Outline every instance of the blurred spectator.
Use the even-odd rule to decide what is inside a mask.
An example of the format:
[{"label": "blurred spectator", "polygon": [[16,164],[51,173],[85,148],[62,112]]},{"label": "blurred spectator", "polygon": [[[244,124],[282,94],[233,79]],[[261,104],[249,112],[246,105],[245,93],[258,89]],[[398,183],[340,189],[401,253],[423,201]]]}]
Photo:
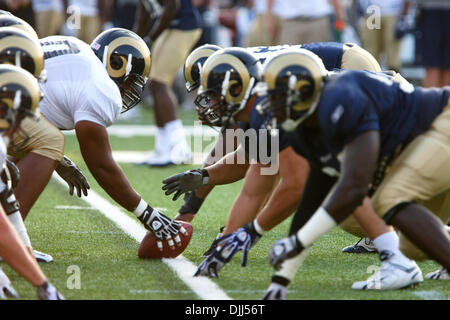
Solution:
[{"label": "blurred spectator", "polygon": [[228,29],[232,39],[232,46],[244,46],[244,39],[247,33],[252,20],[253,20],[253,11],[249,9],[252,5],[252,0],[241,0],[234,4],[230,3],[220,8],[219,19],[220,24]]},{"label": "blurred spectator", "polygon": [[333,26],[341,32],[344,28],[345,13],[339,0],[317,0],[313,1],[307,0],[275,0],[274,7],[279,6],[277,11],[282,18],[282,22],[281,31],[279,37],[280,44],[293,44],[316,42],[325,42],[333,40],[331,21],[330,16],[334,14],[336,18]]},{"label": "blurred spectator", "polygon": [[63,0],[33,0],[32,4],[35,16],[36,26],[36,30],[40,39],[52,35],[58,34],[64,22],[64,16],[65,18]]},{"label": "blurred spectator", "polygon": [[34,12],[30,0],[0,0],[0,10],[4,10],[9,11],[14,15],[24,20],[30,24],[34,29],[36,28]]},{"label": "blurred spectator", "polygon": [[401,63],[399,54],[400,46],[400,39],[396,37],[396,23],[406,15],[406,2],[403,0],[359,0],[360,9],[363,14],[363,17],[360,22],[360,36],[363,47],[371,53],[378,61],[382,61],[382,55],[386,55],[386,64],[389,69],[399,71],[401,67]]},{"label": "blurred spectator", "polygon": [[418,5],[419,15],[416,24],[418,31],[417,47],[419,57],[418,61],[425,67],[426,73],[423,86],[428,87],[440,87],[450,85],[450,2],[447,0],[431,0],[423,1],[418,0]]},{"label": "blurred spectator", "polygon": [[114,0],[113,19],[113,25],[116,27],[124,28],[132,31],[134,25],[137,7],[139,0]]},{"label": "blurred spectator", "polygon": [[110,0],[63,0],[65,5],[65,11],[68,16],[73,15],[79,16],[79,22],[77,26],[76,35],[79,39],[89,44],[90,44],[95,37],[102,31],[103,26],[109,19],[110,10],[113,4]]},{"label": "blurred spectator", "polygon": [[282,24],[280,2],[279,0],[253,0],[253,9],[255,17],[246,38],[245,43],[246,47],[263,46],[270,46],[279,44],[279,34]]},{"label": "blurred spectator", "polygon": [[183,163],[191,161],[191,151],[185,137],[182,123],[178,116],[178,102],[172,88],[175,76],[184,63],[186,58],[201,36],[200,19],[199,13],[190,0],[167,0],[163,1],[149,0],[141,0],[138,11],[137,28],[137,34],[144,38],[147,42],[151,43],[152,59],[152,65],[149,78],[150,88],[154,101],[154,114],[157,130],[155,140],[155,149],[146,160],[145,164],[153,166],[163,166],[175,163]]}]

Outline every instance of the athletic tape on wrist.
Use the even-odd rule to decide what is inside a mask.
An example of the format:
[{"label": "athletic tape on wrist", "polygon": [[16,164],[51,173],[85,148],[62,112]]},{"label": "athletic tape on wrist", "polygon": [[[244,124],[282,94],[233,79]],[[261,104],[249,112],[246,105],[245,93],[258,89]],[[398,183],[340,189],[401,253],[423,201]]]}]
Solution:
[{"label": "athletic tape on wrist", "polygon": [[138,205],[133,211],[134,214],[138,217],[140,217],[144,212],[147,209],[148,205],[142,198],[141,199]]}]

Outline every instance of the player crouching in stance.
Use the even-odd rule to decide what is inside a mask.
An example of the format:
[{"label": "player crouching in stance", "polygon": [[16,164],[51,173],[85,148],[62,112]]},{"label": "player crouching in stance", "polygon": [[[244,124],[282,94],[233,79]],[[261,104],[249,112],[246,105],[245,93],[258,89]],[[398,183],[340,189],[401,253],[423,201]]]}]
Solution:
[{"label": "player crouching in stance", "polygon": [[[38,105],[41,98],[40,90],[36,79],[26,71],[14,66],[0,65],[0,129],[1,133],[0,146],[0,166],[4,166],[6,162],[6,149],[12,135],[17,129],[24,118],[36,118]],[[16,230],[5,214],[4,208],[0,206],[0,256],[17,272],[33,285],[37,288],[38,298],[48,300],[59,300],[64,299],[52,285],[48,281],[36,261],[27,249]],[[13,297],[19,297],[7,277],[0,268],[0,298]],[[0,192],[7,190],[12,186],[6,185],[2,180],[0,183]]]},{"label": "player crouching in stance", "polygon": [[[438,89],[422,89],[396,83],[389,77],[379,74],[361,71],[345,71],[335,74],[326,73],[321,60],[307,51],[297,51],[288,62],[282,53],[268,63],[263,72],[265,92],[269,97],[270,104],[269,113],[286,131],[295,131],[299,138],[321,147],[312,149],[314,158],[329,155],[340,161],[340,177],[316,207],[315,213],[299,231],[289,237],[275,242],[270,253],[270,263],[279,271],[289,259],[295,257],[299,266],[314,242],[344,220],[370,197],[373,208],[388,223],[400,230],[400,247],[407,256],[416,259],[432,258],[448,269],[450,265],[450,240],[442,222],[447,223],[450,218],[447,198],[450,187],[450,170],[447,165],[449,154],[450,88]],[[354,283],[352,289],[390,289],[399,287],[406,278],[409,285],[423,281],[420,271],[415,263],[409,268],[398,268],[397,263],[402,261],[398,255],[388,250],[380,250],[381,269],[368,280]]]},{"label": "player crouching in stance", "polygon": [[[262,100],[257,98],[253,90],[260,78],[260,72],[254,70],[258,68],[258,60],[251,54],[241,49],[231,48],[216,53],[206,60],[202,72],[202,92],[197,100],[199,105],[203,110],[204,119],[212,123],[224,123],[234,121],[240,121],[247,122],[251,129],[268,131],[267,118],[260,115],[256,107]],[[205,275],[217,277],[218,273],[223,266],[230,261],[234,254],[239,251],[243,251],[243,265],[245,265],[248,252],[265,231],[269,230],[289,216],[296,206],[303,190],[306,178],[301,179],[291,188],[283,189],[284,178],[271,197],[267,206],[268,210],[262,210],[256,219],[252,221],[258,212],[226,235],[217,238],[208,252],[204,261],[199,267],[197,275]],[[175,198],[184,192],[193,190],[202,186],[229,183],[240,177],[239,171],[247,168],[248,163],[238,165],[233,157],[238,157],[239,149],[212,165],[202,170],[193,170],[175,175],[165,180],[163,189],[167,190],[166,194],[175,193]],[[396,235],[371,209],[370,205],[366,205],[355,214],[359,222],[367,228],[367,233],[375,238],[382,234],[395,239],[382,247],[388,247],[400,255]],[[280,129],[279,150],[279,167],[281,175],[286,172],[291,176],[299,174],[306,174],[308,168],[301,165],[301,160],[306,161],[300,155],[304,156],[309,154],[296,151],[299,161],[288,161],[283,163],[283,152],[281,148],[284,134]],[[290,232],[296,232],[313,213],[300,207],[297,212]],[[326,157],[323,165],[330,171],[330,166],[336,165],[336,160],[331,157]],[[303,199],[318,198],[319,197],[314,192],[303,195]],[[324,180],[333,182],[333,174],[330,178],[326,175]],[[290,209],[286,205],[295,202],[294,208]],[[243,210],[242,216],[246,216],[250,210]],[[266,151],[271,150],[269,145]],[[295,142],[292,146],[296,149]],[[249,152],[245,150],[247,157]],[[371,222],[368,226],[367,221]]]}]

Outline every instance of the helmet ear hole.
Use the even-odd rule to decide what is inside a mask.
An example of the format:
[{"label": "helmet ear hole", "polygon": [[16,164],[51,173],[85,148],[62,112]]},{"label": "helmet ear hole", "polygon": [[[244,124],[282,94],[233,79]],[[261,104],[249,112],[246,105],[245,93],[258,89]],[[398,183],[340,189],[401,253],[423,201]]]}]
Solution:
[{"label": "helmet ear hole", "polygon": [[240,95],[242,91],[242,85],[240,83],[236,83],[231,85],[230,84],[229,91],[231,96],[236,97]]},{"label": "helmet ear hole", "polygon": [[114,54],[112,54],[110,60],[110,64],[113,69],[118,70],[122,68],[123,64],[122,58],[121,60],[120,57]]}]

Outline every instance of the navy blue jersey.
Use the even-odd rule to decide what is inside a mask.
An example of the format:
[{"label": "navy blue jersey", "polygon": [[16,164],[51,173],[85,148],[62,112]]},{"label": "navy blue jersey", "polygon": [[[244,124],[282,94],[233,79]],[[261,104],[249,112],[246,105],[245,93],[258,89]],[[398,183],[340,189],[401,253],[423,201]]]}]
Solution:
[{"label": "navy blue jersey", "polygon": [[312,129],[299,126],[296,130],[290,133],[286,133],[281,129],[282,134],[288,137],[289,144],[294,150],[298,154],[306,159],[310,165],[321,169],[326,174],[332,177],[336,177],[340,175],[340,163],[337,158],[337,156],[332,154],[328,149],[318,129]]},{"label": "navy blue jersey", "polygon": [[[201,20],[200,15],[196,7],[192,5],[192,0],[180,0],[179,3],[180,6],[176,15],[170,23],[169,28],[170,29],[193,30],[201,27]],[[141,0],[143,5],[145,9],[157,17],[160,17],[163,11],[164,4],[164,0]]]},{"label": "navy blue jersey", "polygon": [[314,53],[321,58],[324,65],[327,70],[331,71],[335,69],[341,69],[343,52],[343,44],[336,42],[318,42],[314,43],[303,44],[299,47],[310,51]]},{"label": "navy blue jersey", "polygon": [[284,50],[295,48],[300,48],[308,50],[314,53],[319,56],[322,60],[326,69],[330,71],[341,68],[343,52],[343,44],[335,42],[319,42],[317,43],[312,43],[300,45],[286,45],[272,46],[250,47],[246,49],[254,55],[263,64],[269,60],[272,57],[278,54]]},{"label": "navy blue jersey", "polygon": [[196,7],[192,5],[192,0],[180,0],[180,7],[176,16],[172,21],[169,28],[173,29],[190,30],[196,29],[201,27],[200,19],[200,15]]},{"label": "navy blue jersey", "polygon": [[449,94],[448,90],[415,88],[411,85],[407,87],[395,82],[388,76],[382,74],[365,71],[344,71],[331,77],[325,85],[317,109],[317,114],[320,128],[323,139],[332,153],[338,155],[351,140],[365,132],[373,130],[379,131],[380,137],[380,158],[388,157],[405,146],[418,135],[426,131],[448,102]]},{"label": "navy blue jersey", "polygon": [[[257,98],[253,105],[251,113],[249,122],[239,122],[238,127],[244,130],[252,130],[256,133],[257,141],[256,155],[253,155],[253,152],[250,151],[251,145],[248,139],[245,142],[245,150],[248,155],[253,159],[260,162],[259,155],[263,154],[268,157],[272,156],[271,155],[272,145],[273,139],[277,139],[279,147],[276,151],[279,152],[286,148],[290,145],[289,140],[288,134],[281,130],[279,130],[277,136],[271,136],[270,131],[271,130],[267,130],[266,124],[268,123],[268,115],[264,114],[260,114],[257,110],[256,106],[267,97],[263,96]],[[266,139],[265,145],[260,139]],[[259,131],[264,129],[264,132]],[[259,149],[264,148],[263,151]]]}]

